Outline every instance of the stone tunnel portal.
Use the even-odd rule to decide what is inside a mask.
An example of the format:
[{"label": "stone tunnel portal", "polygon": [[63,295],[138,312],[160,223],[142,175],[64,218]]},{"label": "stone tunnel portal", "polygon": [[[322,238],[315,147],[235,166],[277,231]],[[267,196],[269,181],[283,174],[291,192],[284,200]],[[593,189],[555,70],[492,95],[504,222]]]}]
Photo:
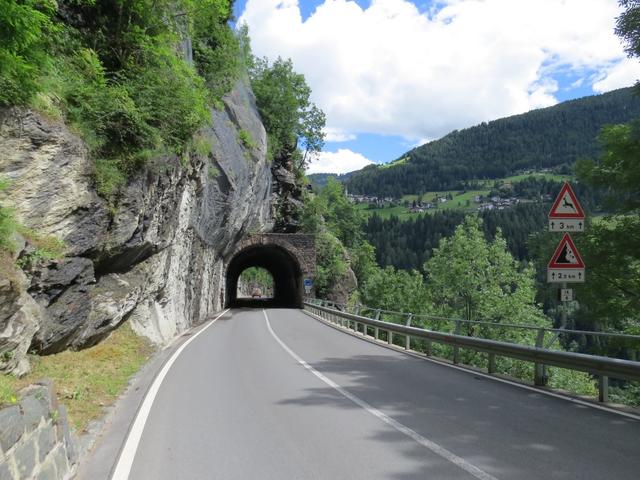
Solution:
[{"label": "stone tunnel portal", "polygon": [[[279,245],[253,245],[238,252],[231,260],[227,269],[226,280],[226,307],[278,307],[301,308],[303,299],[302,276],[301,268],[296,258]],[[274,284],[273,298],[257,300],[237,297],[238,278],[243,271],[250,267],[260,267],[265,269],[272,275]]]}]

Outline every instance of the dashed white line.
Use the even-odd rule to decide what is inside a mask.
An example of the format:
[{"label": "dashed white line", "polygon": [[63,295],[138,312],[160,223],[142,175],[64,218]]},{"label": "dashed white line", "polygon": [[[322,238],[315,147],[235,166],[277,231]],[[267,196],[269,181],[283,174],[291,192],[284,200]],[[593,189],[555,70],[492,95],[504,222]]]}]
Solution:
[{"label": "dashed white line", "polygon": [[265,309],[263,312],[269,332],[285,351],[302,366],[322,381],[337,391],[346,398],[399,432],[409,437],[419,444],[448,461],[454,464],[480,480],[497,480],[497,478],[470,463],[441,446],[401,423],[395,420],[369,404],[365,401],[349,392],[314,368],[301,358],[282,341],[273,330]]}]

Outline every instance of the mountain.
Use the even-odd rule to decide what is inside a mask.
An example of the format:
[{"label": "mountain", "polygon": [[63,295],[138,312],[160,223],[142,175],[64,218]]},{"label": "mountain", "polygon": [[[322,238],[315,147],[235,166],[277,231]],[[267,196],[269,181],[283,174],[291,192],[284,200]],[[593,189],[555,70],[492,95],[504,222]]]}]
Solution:
[{"label": "mountain", "polygon": [[398,197],[404,195],[431,191],[461,189],[470,186],[474,179],[488,179],[501,178],[529,169],[551,169],[568,172],[572,164],[580,158],[593,158],[600,154],[598,135],[603,125],[623,123],[640,116],[640,98],[632,95],[632,88],[626,88],[599,95],[569,101],[550,107],[485,123],[459,131],[454,131],[442,138],[413,149],[387,165],[372,165],[351,174],[346,184],[350,193]]}]

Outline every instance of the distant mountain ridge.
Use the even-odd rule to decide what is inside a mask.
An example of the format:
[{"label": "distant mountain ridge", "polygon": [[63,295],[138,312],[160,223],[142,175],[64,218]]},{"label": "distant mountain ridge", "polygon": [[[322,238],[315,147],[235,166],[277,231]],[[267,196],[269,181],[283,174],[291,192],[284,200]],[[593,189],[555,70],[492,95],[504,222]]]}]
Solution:
[{"label": "distant mountain ridge", "polygon": [[410,150],[392,163],[384,165],[371,165],[340,179],[346,183],[350,193],[398,197],[407,194],[465,188],[473,179],[489,179],[505,177],[524,170],[561,169],[568,171],[571,165],[580,158],[596,158],[600,153],[598,135],[603,125],[624,123],[640,116],[640,99],[632,94],[633,88],[625,88],[603,94],[564,102],[554,106],[500,119],[458,131],[453,131],[440,139]]}]

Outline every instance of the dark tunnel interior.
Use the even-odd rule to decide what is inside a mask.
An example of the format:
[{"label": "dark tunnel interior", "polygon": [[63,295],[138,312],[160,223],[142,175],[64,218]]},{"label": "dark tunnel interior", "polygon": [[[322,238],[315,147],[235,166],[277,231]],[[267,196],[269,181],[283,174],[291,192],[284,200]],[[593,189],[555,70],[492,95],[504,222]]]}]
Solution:
[{"label": "dark tunnel interior", "polygon": [[[268,307],[301,308],[303,299],[302,292],[302,275],[300,267],[294,257],[281,247],[273,245],[256,245],[245,249],[236,254],[230,262],[226,274],[226,307]],[[261,267],[269,271],[273,278],[274,286],[273,298],[267,299],[250,299],[237,297],[237,285],[240,274],[249,267]]]}]

